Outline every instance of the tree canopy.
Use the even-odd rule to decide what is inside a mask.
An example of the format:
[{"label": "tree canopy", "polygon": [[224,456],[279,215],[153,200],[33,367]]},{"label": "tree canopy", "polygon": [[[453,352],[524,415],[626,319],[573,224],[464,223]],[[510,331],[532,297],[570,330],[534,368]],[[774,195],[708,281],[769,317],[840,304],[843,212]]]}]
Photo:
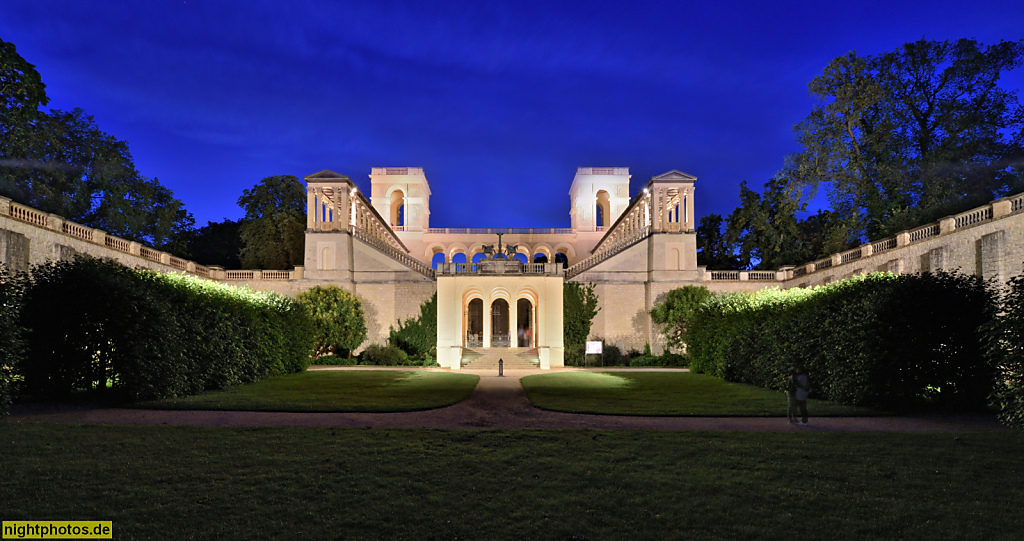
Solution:
[{"label": "tree canopy", "polygon": [[244,190],[237,203],[245,210],[245,219],[239,230],[242,241],[241,262],[244,268],[285,269],[301,264],[304,259],[305,227],[306,223],[306,191],[300,181],[292,175],[278,175],[264,178],[250,190]]},{"label": "tree canopy", "polygon": [[[969,38],[955,41],[919,41],[905,44],[896,50],[873,56],[859,56],[854,52],[835,58],[809,85],[809,92],[820,101],[794,131],[802,150],[788,157],[782,170],[767,182],[760,194],[741,183],[740,206],[725,219],[716,214],[700,219],[698,262],[710,269],[751,268],[773,269],[781,266],[799,264],[845,250],[866,240],[882,238],[983,204],[991,200],[1024,189],[1024,112],[1015,91],[998,86],[1002,75],[1024,64],[1024,40],[984,46]],[[826,190],[831,208],[803,218],[808,199],[819,189]]]},{"label": "tree canopy", "polygon": [[1024,40],[984,46],[969,38],[952,41],[915,41],[888,53],[863,57],[851,52],[835,59],[809,85],[810,94],[820,100],[809,116],[794,128],[802,150],[791,156],[783,173],[799,186],[813,188],[826,184],[833,211],[854,219],[834,222],[848,242],[883,237],[978,205],[1024,187],[1024,112],[1014,91],[999,87],[1001,75],[1020,66],[1024,60]]},{"label": "tree canopy", "polygon": [[35,68],[18,54],[14,45],[0,39],[0,194],[13,200],[126,239],[142,242],[178,253],[184,252],[179,238],[194,225],[194,220],[173,193],[156,179],[147,178],[137,171],[126,143],[100,130],[93,118],[79,109],[67,111],[39,109],[48,102],[42,80]]}]

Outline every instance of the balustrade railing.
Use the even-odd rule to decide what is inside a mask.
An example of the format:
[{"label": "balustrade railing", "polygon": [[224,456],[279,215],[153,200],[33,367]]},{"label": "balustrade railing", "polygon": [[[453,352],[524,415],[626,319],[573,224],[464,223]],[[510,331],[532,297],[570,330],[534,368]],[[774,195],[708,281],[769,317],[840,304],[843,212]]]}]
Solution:
[{"label": "balustrade railing", "polygon": [[107,236],[105,239],[104,244],[108,247],[122,252],[129,253],[131,252],[131,244],[130,242],[120,238],[111,236]]},{"label": "balustrade railing", "polygon": [[710,271],[711,279],[715,281],[720,280],[740,280],[740,271]]},{"label": "balustrade railing", "polygon": [[1010,199],[1011,212],[1016,212],[1024,210],[1024,194],[1020,194]]},{"label": "balustrade railing", "polygon": [[829,259],[824,259],[813,262],[815,272],[816,271],[833,267],[833,262],[831,258],[827,258]]},{"label": "balustrade railing", "polygon": [[250,281],[254,280],[255,276],[255,271],[249,270],[229,270],[225,272],[225,280],[245,280]]},{"label": "balustrade railing", "polygon": [[753,281],[777,281],[777,275],[776,271],[749,271],[748,276],[748,280]]},{"label": "balustrade railing", "polygon": [[592,255],[569,267],[565,272],[565,278],[569,279],[587,270],[643,240],[650,236],[651,232],[650,226],[636,229],[629,235],[621,237],[609,243],[599,243],[600,250],[596,252]]},{"label": "balustrade railing", "polygon": [[430,278],[434,278],[435,274],[433,269],[416,259],[386,243],[379,237],[368,232],[361,228],[353,228],[352,231],[353,236],[369,244],[390,257],[412,269]]},{"label": "balustrade railing", "polygon": [[11,217],[17,220],[43,227],[47,227],[47,215],[44,213],[30,207],[11,202],[10,205],[10,213]]},{"label": "balustrade railing", "polygon": [[63,232],[71,236],[79,238],[84,240],[91,241],[93,240],[93,230],[72,222],[65,222],[62,226]]},{"label": "balustrade railing", "polygon": [[172,267],[182,271],[187,271],[188,261],[172,256],[170,259],[170,264]]},{"label": "balustrade railing", "polygon": [[872,253],[877,253],[888,250],[896,248],[897,244],[897,239],[894,237],[871,243],[872,249]]},{"label": "balustrade railing", "polygon": [[142,246],[140,249],[140,255],[144,258],[148,260],[156,262],[160,262],[161,258],[161,252],[154,249],[148,247]]},{"label": "balustrade railing", "polygon": [[840,254],[840,259],[843,264],[860,259],[862,254],[860,247],[844,252]]},{"label": "balustrade railing", "polygon": [[987,207],[980,208],[956,215],[956,228],[958,229],[986,221],[992,218],[992,212],[991,205]]},{"label": "balustrade railing", "polygon": [[909,231],[909,238],[910,242],[915,242],[939,235],[940,231],[939,223],[934,223]]},{"label": "balustrade railing", "polygon": [[266,270],[262,272],[262,279],[267,280],[287,280],[291,279],[292,271],[282,270]]},{"label": "balustrade railing", "polygon": [[460,234],[491,235],[499,233],[506,234],[535,235],[538,234],[573,234],[574,230],[570,228],[428,228],[426,232],[432,234]]}]

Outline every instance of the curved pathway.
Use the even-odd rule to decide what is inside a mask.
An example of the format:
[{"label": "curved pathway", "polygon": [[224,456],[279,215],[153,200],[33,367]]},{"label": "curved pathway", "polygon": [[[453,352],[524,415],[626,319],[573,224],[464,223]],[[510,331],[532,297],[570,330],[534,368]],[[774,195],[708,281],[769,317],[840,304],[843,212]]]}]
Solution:
[{"label": "curved pathway", "polygon": [[480,376],[480,381],[471,396],[458,404],[433,410],[402,413],[316,413],[140,410],[107,408],[44,411],[14,407],[8,420],[23,421],[169,425],[392,428],[461,429],[568,429],[654,430],[683,431],[693,430],[787,432],[824,431],[957,431],[999,429],[1000,425],[990,417],[961,416],[955,417],[857,417],[812,418],[809,426],[790,425],[785,418],[744,417],[657,417],[578,414],[540,410],[530,404],[520,383],[521,376],[542,372],[538,370],[508,371],[504,377],[499,377],[492,371],[482,372],[466,371]]}]

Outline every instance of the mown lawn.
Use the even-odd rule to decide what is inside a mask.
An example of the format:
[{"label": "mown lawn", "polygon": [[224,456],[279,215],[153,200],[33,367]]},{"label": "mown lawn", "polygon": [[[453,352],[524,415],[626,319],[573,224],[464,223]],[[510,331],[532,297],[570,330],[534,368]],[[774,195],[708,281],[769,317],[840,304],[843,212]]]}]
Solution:
[{"label": "mown lawn", "polygon": [[367,371],[340,371],[318,370],[270,378],[255,383],[233,386],[221,391],[213,391],[194,396],[146,402],[133,406],[151,409],[225,410],[303,412],[400,412],[432,409],[451,405],[468,398],[479,380],[479,376],[444,372],[379,370]]},{"label": "mown lawn", "polygon": [[1019,539],[1024,525],[1024,461],[1019,460],[1024,434],[1007,431],[951,433],[726,433],[627,431],[460,431],[78,425],[18,422],[0,419],[0,514],[3,520],[112,520],[115,539],[629,539],[633,540],[692,539]]},{"label": "mown lawn", "polygon": [[[558,372],[522,377],[522,384],[531,403],[541,409],[566,412],[620,415],[688,416],[787,416],[787,400],[784,393],[726,381],[712,376],[682,372]],[[872,410],[817,400],[808,400],[808,409],[811,416],[860,416],[881,414]]]}]

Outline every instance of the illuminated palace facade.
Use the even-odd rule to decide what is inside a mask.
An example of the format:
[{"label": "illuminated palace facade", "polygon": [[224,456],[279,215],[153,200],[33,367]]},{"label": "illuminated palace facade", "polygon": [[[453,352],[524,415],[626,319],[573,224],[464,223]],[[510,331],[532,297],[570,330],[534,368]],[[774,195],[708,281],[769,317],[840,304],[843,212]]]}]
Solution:
[{"label": "illuminated palace facade", "polygon": [[811,262],[772,270],[706,270],[696,262],[694,177],[675,170],[653,177],[636,193],[630,194],[628,168],[579,168],[568,188],[570,227],[546,229],[455,229],[430,226],[430,187],[422,168],[372,168],[370,195],[361,193],[349,177],[326,170],[307,176],[307,216],[304,264],[291,270],[226,270],[189,261],[0,197],[0,262],[16,272],[51,260],[86,255],[117,260],[131,267],[190,274],[207,279],[294,295],[316,285],[333,284],[353,292],[362,301],[368,332],[366,344],[387,342],[390,327],[418,314],[421,303],[438,294],[438,363],[452,369],[500,355],[507,359],[525,359],[542,369],[564,365],[562,285],[567,281],[593,284],[600,304],[589,335],[626,352],[650,346],[654,353],[662,351],[664,340],[648,313],[672,289],[691,283],[716,291],[752,291],[766,287],[809,287],[876,270],[903,273],[956,269],[1001,284],[1024,271],[1024,193],[1012,196]]},{"label": "illuminated palace facade", "polygon": [[430,225],[430,186],[422,168],[373,168],[370,198],[363,196],[348,177],[325,170],[305,178],[308,186],[308,212],[304,282],[327,281],[349,287],[373,307],[395,306],[386,310],[390,318],[409,311],[408,301],[422,302],[436,291],[438,295],[438,361],[442,366],[459,369],[467,352],[509,347],[530,350],[541,369],[564,365],[562,290],[564,280],[595,283],[601,308],[591,333],[628,351],[657,341],[647,314],[654,302],[670,288],[701,281],[702,272],[697,266],[694,227],[694,177],[675,170],[652,178],[639,194],[629,196],[629,168],[579,168],[569,188],[570,228],[531,229],[437,228]]}]

